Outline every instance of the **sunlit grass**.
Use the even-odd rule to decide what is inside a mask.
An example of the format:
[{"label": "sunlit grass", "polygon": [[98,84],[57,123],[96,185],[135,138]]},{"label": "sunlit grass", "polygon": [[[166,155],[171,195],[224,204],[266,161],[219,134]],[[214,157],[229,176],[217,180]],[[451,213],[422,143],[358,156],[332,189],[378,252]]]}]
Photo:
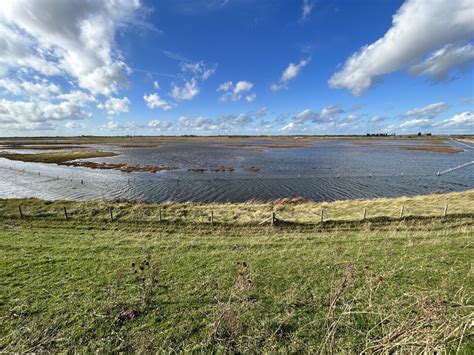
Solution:
[{"label": "sunlit grass", "polygon": [[174,203],[150,204],[116,201],[104,201],[82,202],[59,201],[53,203],[35,199],[5,200],[0,204],[0,214],[10,216],[18,216],[18,205],[22,206],[25,214],[33,216],[37,215],[42,216],[61,217],[63,213],[63,206],[67,208],[70,217],[82,220],[100,220],[109,218],[109,207],[113,207],[113,214],[116,220],[123,221],[144,221],[157,222],[161,211],[162,219],[171,222],[199,223],[208,222],[212,211],[215,223],[230,224],[254,224],[269,217],[273,211],[277,219],[288,222],[312,224],[320,222],[321,209],[323,212],[324,221],[333,220],[359,220],[363,219],[365,208],[366,218],[381,217],[399,218],[403,205],[403,216],[443,216],[447,204],[447,213],[453,214],[464,213],[474,214],[474,189],[463,192],[456,192],[444,194],[435,194],[411,197],[391,198],[381,198],[365,200],[344,200],[332,202],[304,202],[300,199],[284,199],[269,203],[250,202],[246,203]]},{"label": "sunlit grass", "polygon": [[[472,321],[473,280],[471,271],[473,223],[473,191],[408,198],[293,205],[286,204],[177,204],[155,205],[96,202],[48,202],[36,200],[0,200],[0,348],[5,352],[111,351],[278,352],[440,352],[473,352],[468,330]],[[272,210],[285,221],[299,220],[304,224],[256,225],[255,221],[267,216]],[[403,203],[408,214],[423,214],[437,217],[411,217],[400,219],[373,219],[375,215],[397,215]],[[318,211],[323,206],[331,219],[355,219],[351,222],[327,222],[322,225],[305,223],[318,221]],[[160,209],[166,211],[165,218],[176,223],[158,223]],[[212,227],[207,217],[211,209],[217,221]],[[363,207],[368,209],[368,221],[360,221]],[[441,217],[446,201],[451,209],[446,217]],[[113,205],[114,221],[110,221],[108,207]],[[19,219],[18,205],[23,207],[25,218]],[[70,216],[65,220],[63,207],[67,207]]]},{"label": "sunlit grass", "polygon": [[80,159],[86,159],[102,157],[110,157],[118,154],[111,152],[107,152],[95,150],[69,150],[64,152],[44,153],[18,154],[12,153],[4,153],[0,154],[0,158],[4,158],[12,160],[27,162],[50,163],[62,164],[73,160]]}]

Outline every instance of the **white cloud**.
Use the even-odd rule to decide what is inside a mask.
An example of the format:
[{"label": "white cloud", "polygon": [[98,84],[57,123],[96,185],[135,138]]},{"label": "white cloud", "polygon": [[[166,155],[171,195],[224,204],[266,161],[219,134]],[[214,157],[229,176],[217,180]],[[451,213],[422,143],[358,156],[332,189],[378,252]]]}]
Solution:
[{"label": "white cloud", "polygon": [[6,79],[0,79],[0,87],[4,88],[7,92],[11,93],[14,95],[21,95],[23,91],[20,83],[14,80]]},{"label": "white cloud", "polygon": [[374,123],[381,122],[385,120],[386,118],[387,117],[377,115],[372,117],[369,120],[369,122]]},{"label": "white cloud", "polygon": [[[0,38],[2,39],[0,42],[0,64],[7,68],[12,68],[16,69],[23,68],[29,68],[42,74],[47,75],[59,75],[61,71],[54,62],[50,62],[45,58],[46,56],[38,51],[34,52],[35,41],[10,27],[4,24],[5,20],[2,16],[2,7],[8,3],[4,1],[0,3]],[[9,7],[14,2],[10,2]]]},{"label": "white cloud", "polygon": [[457,128],[461,129],[466,130],[469,128],[474,128],[474,114],[471,112],[463,112],[453,116],[452,118],[443,121],[438,124],[435,125],[435,127],[440,128]]},{"label": "white cloud", "polygon": [[115,115],[124,112],[128,112],[130,103],[130,101],[126,96],[122,99],[112,97],[112,98],[107,99],[105,103],[101,103],[97,105],[98,108],[106,111],[108,115]]},{"label": "white cloud", "polygon": [[179,101],[184,100],[191,100],[196,96],[199,94],[200,90],[197,83],[197,80],[193,78],[189,81],[185,82],[184,86],[179,86],[175,84],[172,85],[172,90],[171,88],[170,96]]},{"label": "white cloud", "polygon": [[277,84],[272,84],[271,86],[271,90],[275,92],[283,89],[287,89],[288,85],[288,82],[292,80],[297,77],[302,69],[303,68],[309,63],[311,59],[307,58],[302,60],[297,64],[291,63],[288,66],[283,72]]},{"label": "white cloud", "polygon": [[256,100],[256,95],[257,97],[256,93],[253,93],[245,97],[245,100],[249,102],[252,102]]},{"label": "white cloud", "polygon": [[181,70],[184,72],[188,72],[192,73],[194,77],[199,78],[203,80],[206,80],[215,73],[216,69],[216,67],[215,66],[209,67],[203,62],[205,61],[201,61],[197,62],[183,62],[181,65]]},{"label": "white cloud", "polygon": [[431,54],[429,58],[418,64],[414,65],[410,68],[410,72],[415,75],[426,75],[432,77],[435,82],[445,81],[449,79],[449,71],[455,67],[461,67],[474,59],[474,46],[470,43],[463,46],[448,45],[437,51]]},{"label": "white cloud", "polygon": [[141,124],[138,124],[134,122],[128,122],[124,124],[121,124],[113,119],[112,119],[98,128],[104,131],[121,131],[126,132],[137,129],[143,129],[145,126]]},{"label": "white cloud", "polygon": [[216,66],[209,66],[204,63],[204,61],[195,62],[191,62],[185,58],[181,58],[181,76],[185,82],[181,86],[173,82],[170,94],[169,95],[177,101],[187,100],[191,100],[200,93],[199,83],[206,80],[216,72]]},{"label": "white cloud", "polygon": [[65,127],[69,129],[81,129],[85,128],[85,125],[81,122],[76,122],[70,121],[65,124]]},{"label": "white cloud", "polygon": [[[240,81],[235,84],[231,81],[228,81],[223,83],[218,87],[217,91],[225,93],[218,99],[223,102],[234,101],[238,101],[244,96],[242,95],[251,91],[254,85],[253,83],[246,81]],[[245,98],[248,102],[252,102],[256,99],[256,95],[257,94],[253,93],[246,96]]]},{"label": "white cloud", "polygon": [[330,105],[323,108],[319,116],[320,120],[324,121],[336,119],[340,114],[344,113],[344,111],[340,106],[334,105]]},{"label": "white cloud", "polygon": [[143,97],[148,107],[152,109],[156,108],[160,108],[165,111],[172,109],[172,105],[166,101],[161,98],[158,94],[154,93],[155,94],[145,95]]},{"label": "white cloud", "polygon": [[217,91],[221,91],[225,92],[231,90],[233,90],[234,86],[233,82],[232,81],[228,81],[221,84],[220,85],[217,90]]},{"label": "white cloud", "polygon": [[50,129],[54,128],[54,122],[64,120],[79,120],[89,118],[91,115],[83,110],[83,105],[69,101],[63,101],[59,103],[52,103],[45,101],[16,101],[0,99],[0,128],[5,129],[43,129],[47,127]]},{"label": "white cloud", "polygon": [[309,16],[313,9],[314,3],[309,1],[310,0],[303,0],[302,8],[302,12],[301,19],[303,21]]},{"label": "white cloud", "polygon": [[153,87],[155,90],[159,90],[160,88],[159,82],[158,81],[154,81],[153,83]]},{"label": "white cloud", "polygon": [[404,116],[411,116],[419,118],[433,118],[439,114],[449,109],[450,105],[446,103],[442,102],[438,102],[436,103],[430,104],[423,107],[411,109],[404,114]]},{"label": "white cloud", "polygon": [[[334,74],[329,81],[329,85],[334,88],[347,88],[355,95],[360,95],[377,83],[381,81],[382,76],[406,67],[429,52],[463,41],[469,40],[474,31],[474,11],[472,11],[472,0],[430,0],[407,0],[393,17],[392,26],[383,37],[371,44],[363,46],[360,50],[347,59],[341,71]],[[449,56],[450,60],[444,60],[446,56],[435,52],[424,65],[411,67],[413,72],[421,74],[439,75],[447,72],[452,65],[460,65],[459,59],[453,60],[453,55]],[[429,68],[437,68],[430,71]]]},{"label": "white cloud", "polygon": [[390,125],[384,130],[389,131],[395,131],[398,129],[403,131],[418,130],[430,130],[442,132],[456,131],[457,132],[470,132],[474,126],[474,113],[467,111],[455,115],[448,119],[437,121],[430,118],[418,118],[406,121],[399,125]]},{"label": "white cloud", "polygon": [[76,90],[65,94],[61,94],[57,96],[58,99],[66,101],[77,104],[78,105],[84,106],[88,103],[94,102],[96,101],[95,97],[85,92]]},{"label": "white cloud", "polygon": [[125,127],[121,125],[117,122],[112,120],[108,121],[107,122],[107,123],[103,125],[102,125],[101,129],[104,130],[120,130],[125,129]]},{"label": "white cloud", "polygon": [[239,114],[224,114],[214,119],[203,117],[191,118],[184,116],[179,117],[177,121],[182,130],[191,131],[211,131],[232,132],[255,128],[256,127],[251,125],[256,122],[259,123],[258,127],[260,127],[262,118],[267,115],[267,107],[263,107],[257,110]]},{"label": "white cloud", "polygon": [[172,126],[172,123],[170,122],[166,122],[158,120],[152,120],[148,122],[148,127],[159,131],[165,131],[169,130]]},{"label": "white cloud", "polygon": [[423,118],[421,119],[416,119],[405,121],[404,123],[400,124],[399,128],[404,130],[414,128],[423,128],[430,127],[431,123],[431,120],[429,119]]},{"label": "white cloud", "polygon": [[[334,125],[336,121],[344,112],[342,108],[336,105],[330,105],[325,107],[319,112],[315,112],[311,109],[306,109],[301,112],[295,116],[291,118],[291,122],[285,125],[281,130],[294,130],[305,131],[309,128],[308,124],[312,123],[317,125],[316,126],[321,129],[325,129]],[[351,121],[354,121],[354,117],[349,116]]]},{"label": "white cloud", "polygon": [[6,78],[4,79],[0,79],[0,87],[2,87],[12,94],[17,96],[21,95],[28,96],[33,100],[45,100],[49,98],[53,95],[57,95],[61,93],[60,87],[55,84],[51,83],[47,81],[40,82],[22,81],[11,79]]},{"label": "white cloud", "polygon": [[0,63],[10,69],[30,69],[43,75],[65,75],[76,80],[79,86],[96,94],[112,95],[127,84],[128,68],[115,48],[115,34],[117,29],[133,21],[133,17],[140,4],[139,0],[114,0],[94,1],[72,0],[65,1],[47,0],[38,1],[22,0],[0,1]]}]

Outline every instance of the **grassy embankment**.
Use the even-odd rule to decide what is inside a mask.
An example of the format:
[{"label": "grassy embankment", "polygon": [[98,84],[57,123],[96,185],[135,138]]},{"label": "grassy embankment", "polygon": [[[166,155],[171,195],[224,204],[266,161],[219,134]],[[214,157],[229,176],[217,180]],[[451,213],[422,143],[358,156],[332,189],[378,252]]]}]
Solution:
[{"label": "grassy embankment", "polygon": [[[154,205],[113,203],[114,221],[109,221],[108,202],[48,202],[36,200],[0,200],[0,298],[0,349],[7,352],[76,350],[87,351],[244,351],[369,352],[404,351],[473,352],[472,335],[473,308],[472,239],[474,228],[474,193],[468,192],[410,198],[351,201],[317,204],[174,204]],[[300,223],[258,226],[254,223],[268,216],[273,210],[280,219]],[[327,219],[336,220],[319,224],[319,212],[323,207]],[[208,218],[210,210],[214,211],[215,225],[211,226]],[[26,217],[22,220],[17,216],[20,203]],[[397,219],[403,204],[407,218]],[[365,206],[368,212],[368,220],[360,221]],[[447,217],[442,217],[446,201],[449,208]],[[157,222],[161,208],[165,222]],[[63,207],[67,207],[68,221],[63,217]]]},{"label": "grassy embankment", "polygon": [[60,164],[64,164],[73,160],[80,159],[86,159],[102,157],[109,157],[118,155],[112,152],[107,152],[94,150],[94,151],[89,150],[85,151],[82,150],[78,151],[71,150],[71,151],[48,153],[17,154],[13,153],[4,153],[0,154],[0,158],[4,158],[14,160],[28,162],[51,163]]},{"label": "grassy embankment", "polygon": [[48,163],[52,163],[60,165],[85,167],[95,169],[108,169],[119,170],[127,172],[158,172],[164,170],[173,170],[177,168],[172,166],[144,165],[140,165],[121,163],[86,161],[78,161],[78,159],[86,159],[102,157],[110,157],[118,155],[118,153],[94,150],[67,150],[62,152],[44,153],[21,154],[9,153],[0,153],[0,158],[4,158],[12,160],[27,162]]}]

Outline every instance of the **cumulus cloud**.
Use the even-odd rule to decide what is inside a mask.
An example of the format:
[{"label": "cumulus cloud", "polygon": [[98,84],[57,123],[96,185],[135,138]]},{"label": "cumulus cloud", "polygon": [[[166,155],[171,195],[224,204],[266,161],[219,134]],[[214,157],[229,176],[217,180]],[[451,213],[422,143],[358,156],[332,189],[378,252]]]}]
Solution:
[{"label": "cumulus cloud", "polygon": [[11,69],[27,68],[44,75],[65,75],[76,80],[79,86],[95,94],[112,95],[127,84],[127,74],[129,69],[115,48],[115,34],[117,29],[132,21],[135,11],[139,9],[141,3],[137,0],[114,0],[94,1],[72,0],[66,1],[44,0],[40,1],[18,0],[18,1],[0,1],[0,63]]},{"label": "cumulus cloud", "polygon": [[474,59],[474,46],[470,43],[463,46],[448,45],[439,50],[436,51],[430,55],[427,59],[420,63],[410,67],[410,72],[415,75],[425,75],[431,77],[433,82],[441,82],[449,79],[449,71],[454,67],[462,67],[467,63]]},{"label": "cumulus cloud", "polygon": [[253,83],[246,81],[240,81],[234,84],[231,80],[223,83],[218,87],[217,91],[225,93],[218,99],[222,102],[235,101],[239,101],[243,96],[249,102],[253,102],[256,98],[256,93],[251,93],[245,96],[245,94],[249,93],[252,89],[254,85]]},{"label": "cumulus cloud", "polygon": [[467,111],[455,115],[449,119],[445,120],[444,120],[438,124],[435,124],[435,127],[440,128],[455,128],[465,130],[470,128],[474,128],[474,114],[471,112]]},{"label": "cumulus cloud", "polygon": [[266,107],[262,107],[257,110],[239,114],[225,114],[213,119],[213,118],[202,117],[192,118],[184,116],[179,117],[177,121],[182,130],[193,131],[208,131],[233,132],[237,130],[245,130],[243,129],[251,130],[256,124],[260,127],[262,122],[261,119],[266,116],[268,111]]},{"label": "cumulus cloud", "polygon": [[138,129],[142,129],[146,126],[141,124],[131,121],[133,122],[128,122],[124,124],[122,124],[118,122],[113,119],[110,119],[104,124],[99,127],[100,130],[108,132],[109,131],[118,131],[127,132]]},{"label": "cumulus cloud", "polygon": [[311,109],[306,109],[290,119],[292,121],[285,125],[281,130],[285,131],[294,130],[299,130],[303,131],[309,128],[305,126],[309,123],[313,123],[319,125],[321,129],[321,127],[327,127],[332,126],[337,119],[345,112],[342,108],[336,105],[330,105],[325,107],[319,112],[315,112]]},{"label": "cumulus cloud", "polygon": [[115,115],[119,114],[123,112],[128,112],[129,110],[130,101],[126,96],[122,99],[116,98],[111,97],[104,102],[106,103],[100,103],[97,107],[106,111],[108,115]]},{"label": "cumulus cloud", "polygon": [[89,103],[94,102],[96,101],[95,97],[83,91],[76,90],[71,92],[63,94],[58,95],[56,99],[63,100],[74,103],[78,105],[84,106]]},{"label": "cumulus cloud", "polygon": [[65,124],[65,127],[69,129],[81,129],[85,128],[85,125],[81,122],[76,122],[70,121]]},{"label": "cumulus cloud", "polygon": [[400,124],[399,128],[404,130],[412,128],[427,128],[431,126],[431,121],[430,119],[422,118],[420,119],[416,119],[405,121],[404,123]]},{"label": "cumulus cloud", "polygon": [[474,13],[471,0],[434,0],[430,1],[422,0],[407,0],[400,8],[393,17],[392,26],[383,37],[371,44],[363,46],[360,50],[347,59],[341,71],[334,74],[329,81],[329,85],[334,88],[345,88],[351,91],[353,95],[360,95],[377,83],[382,80],[383,75],[405,68],[432,51],[436,50],[425,62],[411,67],[412,72],[419,75],[423,74],[443,77],[452,67],[463,63],[470,58],[470,47],[452,47],[457,43],[470,40],[474,31]]},{"label": "cumulus cloud", "polygon": [[0,99],[0,129],[13,129],[17,130],[26,129],[53,129],[55,121],[70,120],[79,120],[89,118],[91,115],[83,109],[83,105],[79,103],[71,101],[62,101],[58,103],[53,103],[46,101],[28,101]]},{"label": "cumulus cloud", "polygon": [[272,84],[271,89],[272,91],[276,92],[288,88],[288,83],[299,75],[300,71],[310,62],[310,58],[309,58],[301,60],[298,64],[290,63],[288,66],[283,72],[280,78],[278,83],[274,84]]},{"label": "cumulus cloud", "polygon": [[439,114],[449,109],[450,105],[446,103],[442,102],[438,102],[436,103],[430,104],[423,107],[411,109],[404,114],[404,116],[411,116],[419,118],[424,118],[428,119],[436,117]]},{"label": "cumulus cloud", "polygon": [[248,102],[252,102],[256,100],[257,93],[256,95],[256,93],[252,93],[252,94],[246,96],[245,99]]},{"label": "cumulus cloud", "polygon": [[154,93],[155,94],[145,95],[143,97],[148,107],[152,109],[156,108],[160,108],[165,111],[172,109],[172,105],[160,97],[158,94]]},{"label": "cumulus cloud", "polygon": [[181,62],[181,76],[185,84],[179,85],[173,82],[169,95],[177,101],[191,100],[200,93],[199,83],[206,80],[216,72],[216,66],[208,66],[203,61],[193,62],[187,60]]},{"label": "cumulus cloud", "polygon": [[474,128],[474,114],[468,110],[455,115],[450,118],[439,121],[428,118],[417,118],[405,121],[399,125],[390,125],[384,130],[389,131],[397,131],[395,130],[407,131],[430,130],[444,132],[448,131],[468,132]]},{"label": "cumulus cloud", "polygon": [[193,78],[189,81],[186,81],[183,86],[179,86],[175,84],[172,85],[172,90],[171,88],[170,96],[179,101],[184,100],[191,100],[196,96],[199,94],[200,90],[197,83],[197,80]]},{"label": "cumulus cloud", "polygon": [[166,131],[172,128],[172,124],[173,123],[164,121],[156,120],[152,120],[148,122],[148,127],[159,131]]},{"label": "cumulus cloud", "polygon": [[9,93],[17,96],[22,95],[27,96],[34,100],[45,100],[53,96],[59,95],[61,91],[60,87],[53,83],[46,81],[39,82],[25,81],[21,81],[13,79],[3,78],[5,79],[0,79],[0,87],[4,88]]}]

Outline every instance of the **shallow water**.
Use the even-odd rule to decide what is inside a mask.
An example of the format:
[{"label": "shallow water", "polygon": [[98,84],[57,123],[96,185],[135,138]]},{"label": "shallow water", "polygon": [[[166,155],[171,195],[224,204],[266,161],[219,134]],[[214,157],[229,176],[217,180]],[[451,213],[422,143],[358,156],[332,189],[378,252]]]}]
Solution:
[{"label": "shallow water", "polygon": [[[462,153],[454,154],[401,150],[393,145],[406,145],[423,144],[419,141],[383,140],[371,141],[371,145],[360,145],[348,140],[317,141],[309,147],[282,149],[270,149],[233,147],[218,141],[213,142],[185,141],[168,143],[152,148],[124,148],[108,145],[91,145],[91,147],[120,153],[117,157],[90,159],[103,162],[123,162],[132,164],[177,166],[179,170],[154,173],[127,173],[118,171],[58,166],[54,164],[29,163],[0,159],[0,198],[35,197],[46,199],[69,199],[80,200],[121,198],[151,202],[171,201],[230,202],[240,202],[250,200],[271,200],[284,197],[302,197],[314,201],[426,194],[434,192],[463,191],[474,187],[474,164],[437,177],[437,173],[474,160],[474,150],[453,141],[447,143],[455,147],[465,149]],[[236,168],[231,172],[214,172],[210,170],[222,165]],[[206,172],[189,172],[188,168],[205,168]],[[256,167],[261,171],[250,171],[249,167]]]}]

